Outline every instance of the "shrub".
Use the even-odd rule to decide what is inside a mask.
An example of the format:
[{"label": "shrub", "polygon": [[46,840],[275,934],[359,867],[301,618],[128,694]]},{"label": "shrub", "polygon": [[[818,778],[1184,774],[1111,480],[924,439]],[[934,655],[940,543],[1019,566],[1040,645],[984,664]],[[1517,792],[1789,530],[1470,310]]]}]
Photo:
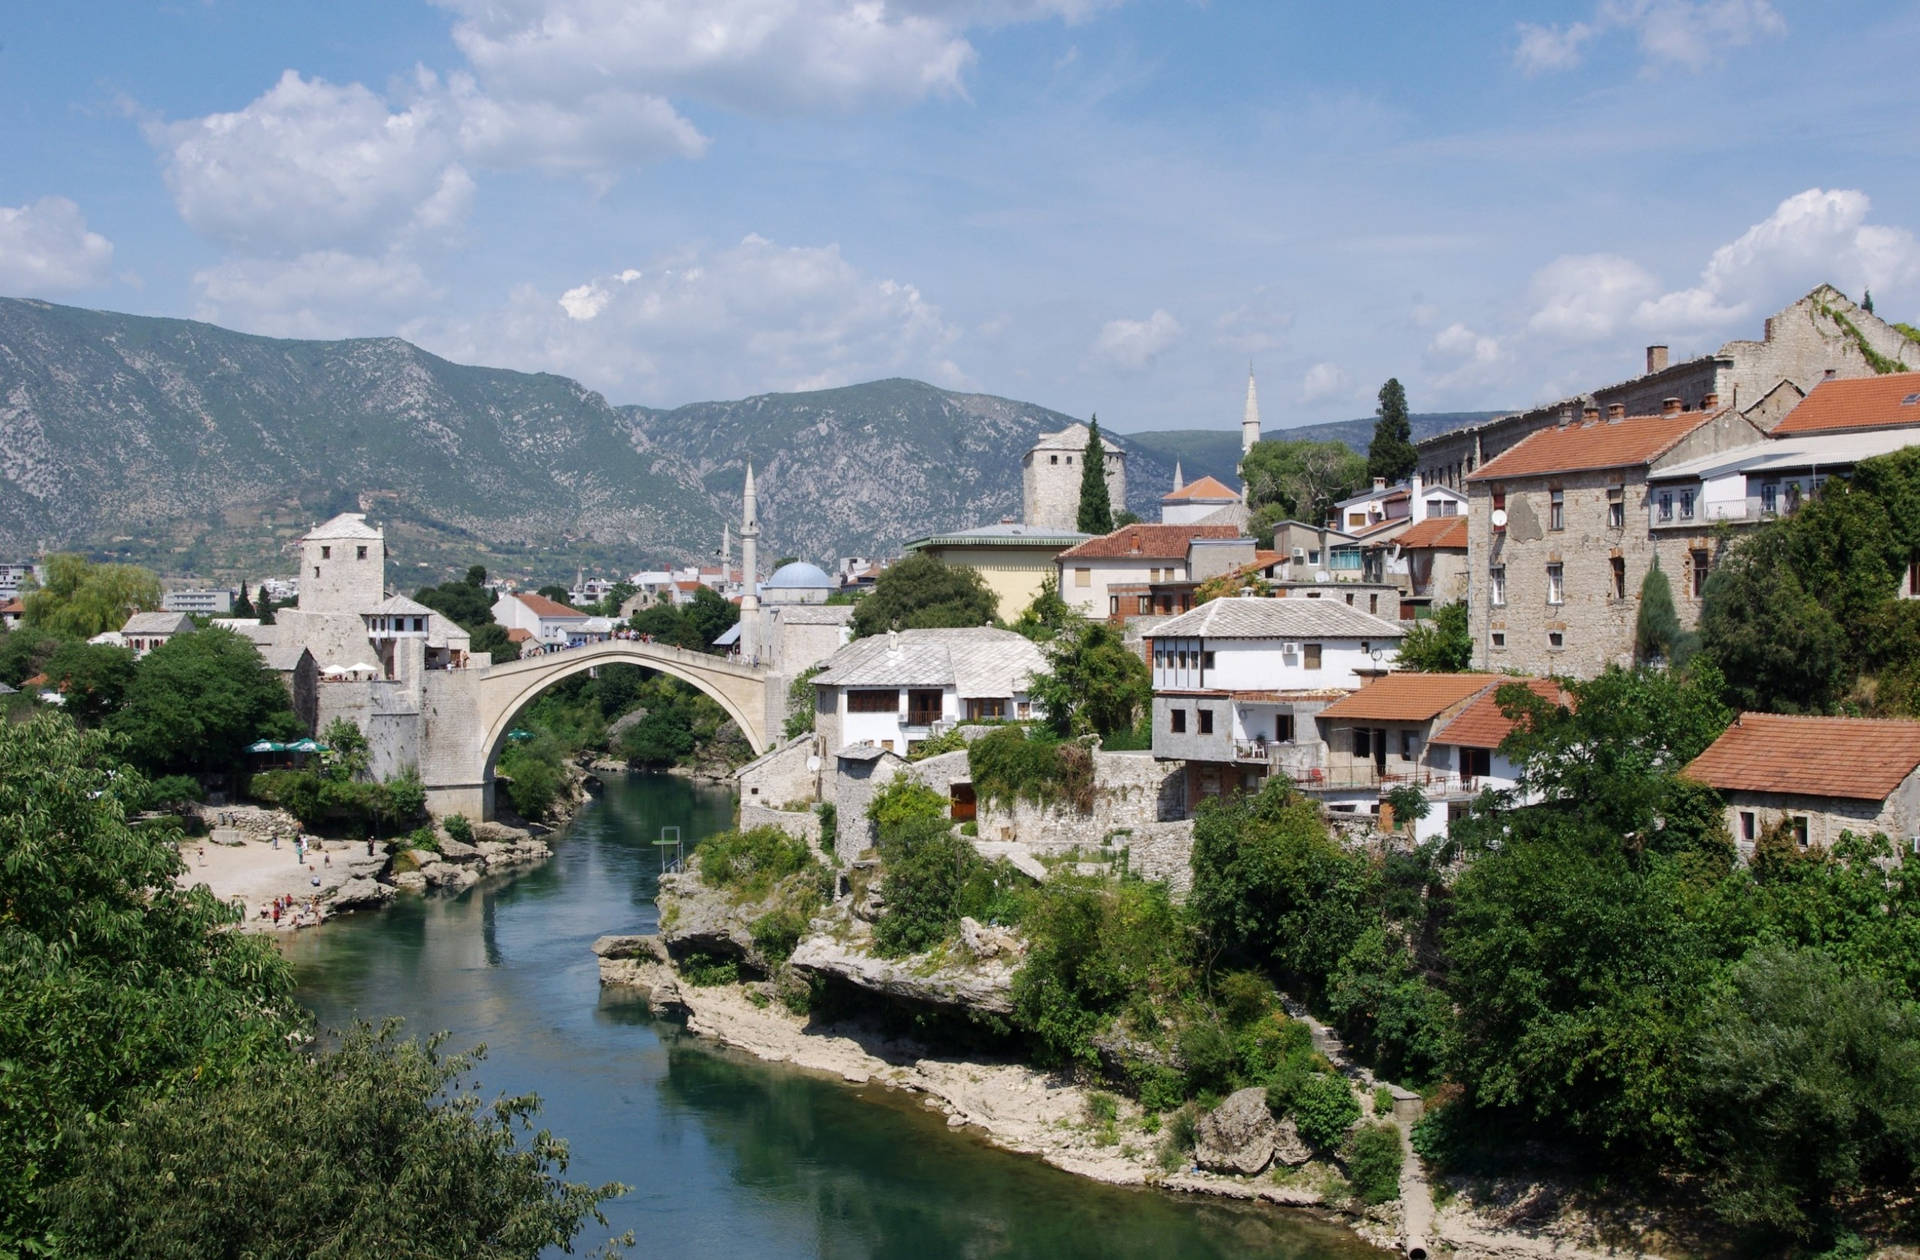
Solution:
[{"label": "shrub", "polygon": [[1354,1195],[1361,1203],[1370,1206],[1394,1200],[1399,1196],[1403,1152],[1398,1128],[1389,1122],[1376,1122],[1354,1129],[1342,1149],[1343,1159]]},{"label": "shrub", "polygon": [[805,843],[770,825],[743,831],[727,831],[707,838],[696,850],[701,878],[709,886],[732,891],[738,900],[758,900],[770,894],[775,885],[815,863]]},{"label": "shrub", "polygon": [[961,916],[1005,924],[1018,923],[1029,900],[1028,881],[1005,862],[986,863],[968,840],[954,835],[944,821],[921,819],[884,835],[879,849],[884,875],[884,911],[875,925],[875,943],[881,953],[895,955],[922,951],[957,932]]},{"label": "shrub", "polygon": [[1226,1092],[1238,1081],[1239,1058],[1233,1040],[1220,1023],[1203,1012],[1180,1031],[1178,1043],[1180,1057],[1185,1066],[1189,1092]]},{"label": "shrub", "polygon": [[788,959],[804,934],[810,920],[809,907],[785,904],[755,919],[748,928],[755,948],[769,963],[778,964]]},{"label": "shrub", "polygon": [[1337,1149],[1346,1133],[1360,1116],[1360,1107],[1346,1078],[1322,1073],[1310,1073],[1291,1092],[1290,1105],[1301,1137],[1317,1150],[1330,1151]]},{"label": "shrub", "polygon": [[831,802],[823,802],[816,806],[816,813],[820,821],[820,845],[824,852],[833,853],[837,839],[837,806]]},{"label": "shrub", "polygon": [[441,825],[451,838],[463,844],[473,844],[474,831],[471,822],[462,814],[452,814],[443,819]]},{"label": "shrub", "polygon": [[694,987],[712,987],[738,983],[740,978],[739,959],[702,953],[693,953],[680,960],[677,968],[681,977]]},{"label": "shrub", "polygon": [[946,817],[949,807],[948,800],[926,785],[899,774],[870,799],[866,816],[874,822],[883,840],[890,832],[917,822],[938,821]]},{"label": "shrub", "polygon": [[970,775],[980,801],[1011,803],[1023,799],[1042,804],[1066,802],[1082,813],[1091,812],[1093,800],[1093,769],[1090,753],[1081,745],[1030,736],[1025,727],[1003,726],[974,741],[968,748]]},{"label": "shrub", "polygon": [[169,811],[181,809],[204,798],[204,793],[198,780],[190,775],[173,775],[155,779],[147,783],[132,805],[136,809],[150,811]]}]

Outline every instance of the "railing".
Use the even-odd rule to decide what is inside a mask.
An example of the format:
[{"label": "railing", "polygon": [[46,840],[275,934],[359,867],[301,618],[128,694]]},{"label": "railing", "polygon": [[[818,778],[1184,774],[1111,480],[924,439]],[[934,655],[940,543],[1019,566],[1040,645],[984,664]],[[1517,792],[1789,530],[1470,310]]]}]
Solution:
[{"label": "railing", "polygon": [[1276,767],[1276,772],[1286,772],[1296,785],[1306,791],[1327,790],[1375,789],[1383,793],[1405,785],[1419,787],[1430,797],[1476,795],[1484,782],[1477,777],[1417,768],[1383,770],[1370,762],[1340,766],[1295,768]]},{"label": "railing", "polygon": [[907,713],[906,725],[910,727],[930,727],[941,721],[943,716],[943,711],[939,709],[909,709]]}]

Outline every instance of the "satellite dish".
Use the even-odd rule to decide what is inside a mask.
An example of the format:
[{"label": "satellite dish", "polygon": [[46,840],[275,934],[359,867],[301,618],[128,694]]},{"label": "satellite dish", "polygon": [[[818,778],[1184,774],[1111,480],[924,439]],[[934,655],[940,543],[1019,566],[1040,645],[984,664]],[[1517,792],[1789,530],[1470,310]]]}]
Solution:
[{"label": "satellite dish", "polygon": [[1505,527],[1508,519],[1506,509],[1495,509],[1491,514],[1490,520],[1494,528],[1500,529]]}]

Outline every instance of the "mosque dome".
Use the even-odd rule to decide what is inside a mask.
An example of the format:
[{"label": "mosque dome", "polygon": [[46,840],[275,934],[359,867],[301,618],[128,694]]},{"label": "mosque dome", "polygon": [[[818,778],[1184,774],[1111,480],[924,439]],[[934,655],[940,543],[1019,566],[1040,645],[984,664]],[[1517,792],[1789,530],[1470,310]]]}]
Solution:
[{"label": "mosque dome", "polygon": [[816,589],[833,589],[838,585],[825,571],[813,564],[802,561],[796,561],[780,567],[763,583],[763,589],[779,590]]}]

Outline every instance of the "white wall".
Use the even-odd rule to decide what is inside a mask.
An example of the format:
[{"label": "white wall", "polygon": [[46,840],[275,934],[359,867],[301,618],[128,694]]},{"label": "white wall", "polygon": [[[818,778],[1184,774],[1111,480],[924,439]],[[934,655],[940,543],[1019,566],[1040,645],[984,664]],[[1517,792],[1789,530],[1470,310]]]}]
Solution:
[{"label": "white wall", "polygon": [[[1387,668],[1397,660],[1398,639],[1363,640],[1351,638],[1300,639],[1154,639],[1153,682],[1154,690],[1298,690],[1328,688],[1358,688],[1365,681],[1358,671]],[[1321,644],[1321,666],[1318,670],[1306,669],[1305,643]],[[1214,652],[1213,669],[1201,669],[1191,662],[1204,651]],[[1187,650],[1190,663],[1184,671],[1177,664],[1179,650]],[[1371,653],[1377,649],[1382,654],[1376,662]],[[1294,648],[1290,656],[1284,648]]]},{"label": "white wall", "polygon": [[[1160,570],[1163,580],[1185,581],[1187,572],[1186,560],[1132,558],[1115,559],[1060,559],[1058,583],[1061,597],[1070,606],[1091,617],[1104,618],[1109,614],[1110,586],[1146,583],[1152,580],[1153,571]],[[1079,568],[1089,570],[1089,586],[1076,586],[1076,572]]]}]

